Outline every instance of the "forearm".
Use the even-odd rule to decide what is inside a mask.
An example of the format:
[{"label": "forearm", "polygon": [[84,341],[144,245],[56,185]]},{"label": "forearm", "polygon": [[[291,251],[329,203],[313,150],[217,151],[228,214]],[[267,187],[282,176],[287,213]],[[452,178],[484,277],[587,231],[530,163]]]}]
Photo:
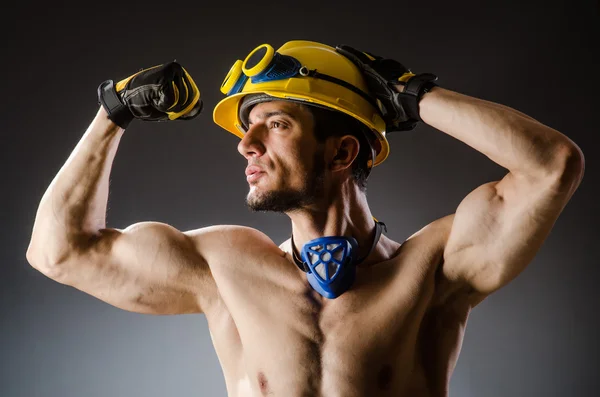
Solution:
[{"label": "forearm", "polygon": [[42,198],[36,215],[30,244],[27,254],[28,259],[45,266],[55,264],[65,260],[87,237],[105,227],[106,211],[108,196],[109,177],[112,164],[123,130],[111,122],[107,117],[104,109],[100,108],[95,118],[67,160],[49,186]]},{"label": "forearm", "polygon": [[500,165],[515,173],[525,174],[529,176],[542,176],[564,167],[564,159],[568,152],[576,148],[575,144],[566,136],[526,115],[508,107],[441,88],[435,88],[423,97],[420,103],[420,114],[424,122],[472,147]]}]

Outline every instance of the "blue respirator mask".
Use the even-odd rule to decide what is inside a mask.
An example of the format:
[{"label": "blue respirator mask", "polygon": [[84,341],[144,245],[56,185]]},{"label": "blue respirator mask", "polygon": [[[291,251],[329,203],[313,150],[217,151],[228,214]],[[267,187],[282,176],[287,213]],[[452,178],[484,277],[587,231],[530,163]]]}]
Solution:
[{"label": "blue respirator mask", "polygon": [[324,297],[330,299],[334,299],[350,289],[355,280],[356,266],[369,256],[379,241],[382,231],[385,227],[384,223],[375,221],[375,234],[372,245],[368,253],[363,258],[357,258],[358,250],[358,244],[354,238],[342,236],[330,236],[317,238],[304,244],[301,254],[302,259],[298,258],[295,252],[293,237],[291,242],[294,261],[299,268],[306,273],[307,279],[314,290]]}]

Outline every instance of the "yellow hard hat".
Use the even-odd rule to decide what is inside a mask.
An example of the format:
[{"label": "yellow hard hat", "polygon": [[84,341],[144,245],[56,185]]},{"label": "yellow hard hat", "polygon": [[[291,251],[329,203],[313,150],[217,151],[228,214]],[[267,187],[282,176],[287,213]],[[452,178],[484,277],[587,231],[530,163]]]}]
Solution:
[{"label": "yellow hard hat", "polygon": [[213,119],[216,124],[243,139],[246,129],[240,117],[240,106],[242,99],[248,95],[261,94],[271,97],[324,107],[345,113],[363,123],[375,134],[377,141],[373,148],[377,154],[373,165],[378,165],[386,159],[389,153],[389,145],[385,135],[385,123],[376,101],[370,94],[361,72],[352,61],[336,51],[334,47],[311,41],[288,41],[276,51],[268,44],[260,45],[247,56],[244,61],[236,61],[222,83],[221,91],[228,96],[216,105],[213,112]]}]

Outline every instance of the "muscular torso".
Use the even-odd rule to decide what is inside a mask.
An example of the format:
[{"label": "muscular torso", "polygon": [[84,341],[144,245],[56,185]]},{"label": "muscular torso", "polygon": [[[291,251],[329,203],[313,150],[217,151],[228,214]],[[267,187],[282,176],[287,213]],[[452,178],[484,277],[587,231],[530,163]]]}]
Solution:
[{"label": "muscular torso", "polygon": [[433,227],[416,234],[401,245],[382,236],[380,251],[388,259],[358,267],[355,285],[350,290],[334,300],[325,299],[311,289],[304,274],[291,261],[288,242],[278,247],[263,235],[249,231],[243,242],[243,256],[233,243],[230,253],[209,258],[212,274],[220,296],[205,310],[212,338],[225,376],[229,396],[345,396],[446,396],[450,376],[458,354],[469,309],[466,297],[448,284],[440,274],[446,234],[443,227]]}]

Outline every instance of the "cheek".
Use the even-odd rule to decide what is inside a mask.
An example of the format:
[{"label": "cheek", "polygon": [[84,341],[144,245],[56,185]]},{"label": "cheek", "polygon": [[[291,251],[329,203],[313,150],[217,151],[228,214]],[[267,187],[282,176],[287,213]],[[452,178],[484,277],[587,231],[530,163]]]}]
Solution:
[{"label": "cheek", "polygon": [[298,141],[293,144],[286,142],[273,142],[269,156],[278,179],[281,179],[281,183],[288,185],[295,185],[304,183],[307,178],[307,174],[312,172],[312,168],[316,149],[313,143]]},{"label": "cheek", "polygon": [[284,140],[273,140],[272,144],[269,151],[269,156],[275,168],[286,168],[291,167],[298,162],[301,154],[297,147]]},{"label": "cheek", "polygon": [[273,176],[274,175],[278,185],[285,186],[297,186],[303,184],[308,171],[307,166],[300,156],[299,152],[295,150],[290,150],[286,151],[280,150],[272,155],[272,159],[274,170]]},{"label": "cheek", "polygon": [[303,166],[296,154],[292,152],[288,152],[286,153],[282,152],[277,154],[276,167],[277,175],[282,179],[284,183],[289,184],[293,184],[298,179],[298,175],[304,173]]}]

